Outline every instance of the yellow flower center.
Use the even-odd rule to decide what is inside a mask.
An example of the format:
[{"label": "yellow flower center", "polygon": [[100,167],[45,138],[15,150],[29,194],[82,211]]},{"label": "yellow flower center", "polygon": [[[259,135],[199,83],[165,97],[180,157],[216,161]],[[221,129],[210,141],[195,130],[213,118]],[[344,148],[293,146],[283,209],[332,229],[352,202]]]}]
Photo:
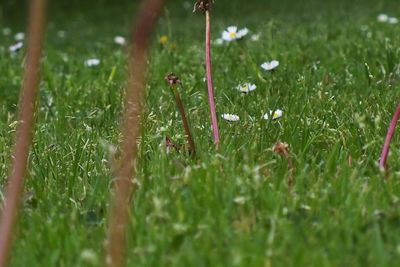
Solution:
[{"label": "yellow flower center", "polygon": [[236,32],[230,32],[229,34],[230,38],[234,39],[235,37],[236,39]]}]

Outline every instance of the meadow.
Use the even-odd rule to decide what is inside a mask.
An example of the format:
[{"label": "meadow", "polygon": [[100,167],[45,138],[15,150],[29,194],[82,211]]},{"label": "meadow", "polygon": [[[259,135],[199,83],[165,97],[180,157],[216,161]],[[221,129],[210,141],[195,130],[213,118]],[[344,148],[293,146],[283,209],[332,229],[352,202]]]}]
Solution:
[{"label": "meadow", "polygon": [[[378,21],[380,13],[400,18],[400,6],[396,0],[317,1],[262,0],[233,1],[217,0],[212,15],[212,53],[216,103],[221,141],[217,150],[213,144],[206,91],[204,57],[204,16],[192,13],[193,1],[168,1],[153,39],[151,51],[137,171],[134,181],[137,187],[132,202],[127,254],[128,266],[258,266],[262,267],[297,266],[397,266],[400,259],[400,164],[399,135],[395,136],[388,162],[389,170],[386,175],[378,167],[380,152],[391,117],[400,98],[400,24]],[[137,1],[121,1],[117,4],[107,0],[82,2],[73,1],[51,1],[43,60],[36,128],[31,151],[24,198],[12,252],[11,266],[98,266],[102,265],[116,149],[120,136],[120,122],[127,70],[127,47],[114,41],[115,36],[129,37],[130,23],[138,5]],[[8,48],[16,43],[15,34],[26,30],[26,9],[23,1],[5,0],[0,5],[0,199],[3,199],[17,117],[18,96],[23,72],[24,49],[11,53]],[[166,136],[179,145],[186,142],[179,113],[164,77],[171,72],[177,74],[184,85],[179,90],[187,111],[197,150],[197,160],[184,153],[173,150],[167,153],[165,142]],[[233,25],[250,30],[241,40],[220,43],[216,41],[227,27]],[[287,143],[294,170],[288,169],[288,160],[271,149],[278,141]],[[278,60],[280,65],[271,72],[260,67],[263,62]],[[255,84],[256,90],[242,94],[237,87],[246,83]],[[283,112],[281,118],[264,120],[265,114],[278,109]],[[239,121],[226,121],[221,116],[226,113],[238,115]],[[87,66],[87,59],[100,59],[99,65]],[[290,189],[287,181],[293,174],[294,183]]]}]

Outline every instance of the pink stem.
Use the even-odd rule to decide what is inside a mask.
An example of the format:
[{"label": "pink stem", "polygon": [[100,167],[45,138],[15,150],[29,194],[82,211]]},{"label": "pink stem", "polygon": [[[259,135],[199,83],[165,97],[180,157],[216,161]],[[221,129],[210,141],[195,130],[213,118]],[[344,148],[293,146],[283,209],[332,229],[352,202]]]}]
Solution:
[{"label": "pink stem", "polygon": [[214,98],[214,92],[212,76],[211,50],[211,26],[209,10],[205,12],[206,18],[206,71],[207,81],[208,93],[208,97],[210,108],[211,119],[212,127],[214,142],[217,146],[219,142],[219,133],[218,126],[217,117]]},{"label": "pink stem", "polygon": [[395,128],[399,119],[400,115],[400,105],[399,103],[395,112],[391,122],[387,133],[385,142],[383,147],[379,164],[380,167],[386,170],[387,168],[386,163],[390,147],[390,144],[394,134]]},{"label": "pink stem", "polygon": [[2,210],[1,211],[0,234],[0,266],[7,266],[12,245],[14,229],[16,225],[19,205],[21,201],[25,179],[25,174],[28,162],[29,154],[35,122],[35,116],[37,97],[39,92],[40,74],[40,63],[42,52],[43,39],[45,28],[45,16],[46,0],[32,0],[30,3],[30,11],[28,29],[28,43],[25,70],[24,71],[24,80],[21,91],[20,101],[18,106],[19,112],[19,124],[14,140],[13,159],[10,171],[9,178]]}]

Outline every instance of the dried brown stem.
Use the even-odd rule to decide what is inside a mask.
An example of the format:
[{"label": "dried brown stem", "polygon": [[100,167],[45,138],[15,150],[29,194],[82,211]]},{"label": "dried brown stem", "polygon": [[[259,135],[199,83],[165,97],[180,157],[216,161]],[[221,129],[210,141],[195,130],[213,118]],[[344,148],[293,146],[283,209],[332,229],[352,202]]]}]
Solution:
[{"label": "dried brown stem", "polygon": [[151,36],[156,24],[158,17],[166,0],[147,0],[141,8],[135,24],[130,55],[130,72],[129,83],[126,92],[126,98],[124,114],[122,120],[122,133],[121,156],[114,185],[114,187],[106,246],[106,256],[105,263],[107,267],[119,267],[125,265],[125,252],[127,228],[129,220],[129,213],[130,201],[134,188],[132,178],[135,172],[134,165],[138,150],[137,142],[140,135],[140,118],[145,87],[145,77],[147,70],[147,64],[148,52]]},{"label": "dried brown stem", "polygon": [[186,137],[188,141],[189,147],[189,151],[193,159],[196,157],[196,152],[194,140],[192,135],[190,129],[189,125],[184,106],[182,101],[178,90],[177,87],[179,84],[183,88],[182,82],[180,81],[178,77],[171,73],[171,74],[167,75],[165,79],[169,85],[174,95],[176,104],[180,113],[182,120]]},{"label": "dried brown stem", "polygon": [[191,132],[189,126],[185,111],[183,105],[182,101],[178,92],[176,88],[174,90],[174,94],[177,105],[182,118],[184,128],[186,136],[188,140],[189,145],[190,153],[192,155],[192,159],[196,157],[196,151],[195,146]]},{"label": "dried brown stem", "polygon": [[282,155],[287,159],[289,174],[288,181],[288,185],[289,189],[291,189],[293,185],[294,181],[295,168],[289,152],[289,145],[286,143],[279,142],[275,144],[272,149],[275,153]]},{"label": "dried brown stem", "polygon": [[40,79],[40,63],[43,39],[44,32],[46,0],[30,0],[30,11],[28,27],[28,45],[25,69],[24,70],[24,80],[21,92],[19,106],[19,123],[14,142],[13,156],[13,160],[9,176],[9,180],[7,186],[4,207],[2,211],[0,229],[0,266],[6,266],[8,261],[12,240],[14,227],[16,223],[18,214],[18,208],[21,201],[24,184],[24,180],[28,159],[29,151],[32,139],[34,124],[34,117]]}]

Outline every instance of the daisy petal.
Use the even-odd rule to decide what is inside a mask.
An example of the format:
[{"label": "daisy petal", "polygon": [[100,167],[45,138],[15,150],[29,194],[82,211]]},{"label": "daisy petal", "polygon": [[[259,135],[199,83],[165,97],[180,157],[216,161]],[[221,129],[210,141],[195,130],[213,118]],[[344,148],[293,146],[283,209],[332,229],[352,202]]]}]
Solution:
[{"label": "daisy petal", "polygon": [[222,118],[225,120],[232,122],[236,122],[240,120],[239,116],[234,114],[224,113],[223,115],[222,113]]},{"label": "daisy petal", "polygon": [[278,109],[274,111],[271,110],[263,115],[263,119],[268,120],[270,117],[271,115],[272,119],[272,120],[276,120],[282,117],[283,115],[283,111],[279,109]]},{"label": "daisy petal", "polygon": [[85,66],[89,67],[93,67],[98,65],[100,64],[100,60],[96,58],[92,58],[94,59],[89,59],[85,61]]},{"label": "daisy petal", "polygon": [[274,69],[278,67],[279,65],[279,61],[275,60],[271,60],[273,61],[263,63],[261,66],[264,70],[269,71]]}]

